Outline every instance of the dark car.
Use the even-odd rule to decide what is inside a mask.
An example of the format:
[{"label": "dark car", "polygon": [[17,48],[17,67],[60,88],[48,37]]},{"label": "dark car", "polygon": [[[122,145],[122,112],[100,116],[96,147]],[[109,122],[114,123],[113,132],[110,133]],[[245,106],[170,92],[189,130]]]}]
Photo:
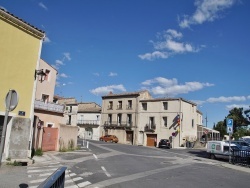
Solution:
[{"label": "dark car", "polygon": [[166,148],[170,149],[171,147],[170,141],[167,139],[161,139],[159,142],[158,147],[161,148]]}]

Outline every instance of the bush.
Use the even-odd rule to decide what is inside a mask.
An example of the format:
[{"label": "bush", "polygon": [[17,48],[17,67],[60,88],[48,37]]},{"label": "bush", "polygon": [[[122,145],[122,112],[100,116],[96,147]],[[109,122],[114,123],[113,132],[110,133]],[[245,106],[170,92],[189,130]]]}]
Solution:
[{"label": "bush", "polygon": [[42,156],[43,154],[43,152],[41,148],[39,148],[35,151],[35,155],[38,156]]}]

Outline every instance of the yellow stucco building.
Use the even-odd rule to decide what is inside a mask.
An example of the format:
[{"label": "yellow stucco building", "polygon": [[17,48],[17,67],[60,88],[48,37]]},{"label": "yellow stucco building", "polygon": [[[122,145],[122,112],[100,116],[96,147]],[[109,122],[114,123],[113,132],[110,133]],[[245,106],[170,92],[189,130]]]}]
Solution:
[{"label": "yellow stucco building", "polygon": [[10,89],[15,90],[18,95],[18,103],[16,108],[8,114],[9,115],[5,140],[5,147],[2,159],[3,160],[7,158],[15,159],[23,159],[29,157],[31,152],[34,111],[34,105],[36,86],[36,80],[40,78],[35,74],[38,69],[43,40],[45,36],[44,32],[17,17],[2,9],[0,9],[0,65],[1,69],[0,80],[0,136],[2,136],[5,112],[5,101],[6,95]]}]

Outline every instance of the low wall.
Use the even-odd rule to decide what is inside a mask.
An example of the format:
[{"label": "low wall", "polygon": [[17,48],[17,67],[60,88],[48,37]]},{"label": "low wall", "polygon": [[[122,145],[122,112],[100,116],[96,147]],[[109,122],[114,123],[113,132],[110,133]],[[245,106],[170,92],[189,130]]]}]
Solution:
[{"label": "low wall", "polygon": [[77,141],[78,131],[78,127],[76,126],[66,125],[60,124],[59,127],[59,140],[57,149],[58,151],[66,149],[66,150],[72,148],[72,147],[75,148],[77,147]]}]

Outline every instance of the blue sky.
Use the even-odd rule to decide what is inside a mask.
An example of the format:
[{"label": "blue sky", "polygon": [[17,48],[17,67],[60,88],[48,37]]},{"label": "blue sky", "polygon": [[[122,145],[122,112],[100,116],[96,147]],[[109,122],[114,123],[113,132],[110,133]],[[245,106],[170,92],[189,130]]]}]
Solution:
[{"label": "blue sky", "polygon": [[250,0],[244,0],[153,0],[72,0],[56,1],[46,0],[42,1],[32,0],[21,1],[17,0],[0,0],[0,7],[31,24],[45,31],[46,37],[43,44],[41,58],[58,69],[57,85],[55,93],[65,97],[74,97],[79,101],[101,103],[101,97],[110,91],[114,93],[131,92],[146,89],[156,98],[163,97],[179,97],[196,102],[199,109],[208,120],[207,125],[211,127],[226,116],[231,108],[236,107],[248,108],[250,100],[249,76],[250,46]]}]

